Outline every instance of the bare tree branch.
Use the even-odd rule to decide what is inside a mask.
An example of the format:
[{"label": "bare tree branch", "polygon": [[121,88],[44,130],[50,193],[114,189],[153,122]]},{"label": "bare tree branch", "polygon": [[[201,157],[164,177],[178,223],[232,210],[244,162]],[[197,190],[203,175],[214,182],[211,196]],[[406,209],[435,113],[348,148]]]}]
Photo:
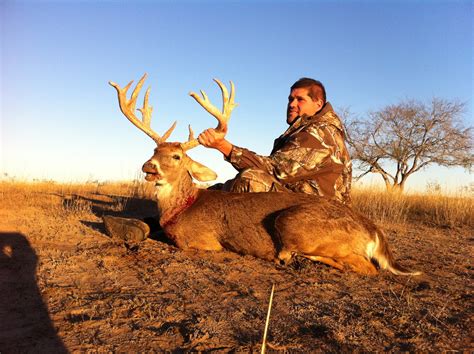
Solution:
[{"label": "bare tree branch", "polygon": [[[342,110],[341,115],[346,124],[347,130],[347,140],[357,169],[363,172],[358,178],[371,172],[380,174],[388,187],[402,189],[408,177],[429,165],[434,164],[448,167],[455,166],[461,166],[468,169],[472,168],[474,160],[473,153],[473,128],[464,126],[462,119],[465,109],[465,103],[437,98],[433,98],[429,103],[425,104],[415,100],[406,100],[394,105],[389,105],[378,111],[367,114],[368,119],[363,119],[353,116],[348,109]],[[394,174],[387,171],[390,166],[395,166]]]}]

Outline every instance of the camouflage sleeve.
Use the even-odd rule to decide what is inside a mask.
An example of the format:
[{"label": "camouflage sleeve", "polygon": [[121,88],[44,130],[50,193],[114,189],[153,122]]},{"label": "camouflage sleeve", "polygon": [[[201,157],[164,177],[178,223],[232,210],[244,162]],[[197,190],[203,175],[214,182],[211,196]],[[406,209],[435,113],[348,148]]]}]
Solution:
[{"label": "camouflage sleeve", "polygon": [[238,171],[241,171],[248,168],[253,168],[262,170],[267,172],[273,175],[273,162],[270,156],[263,156],[259,155],[254,152],[244,148],[240,147],[234,145],[230,155],[227,159]]},{"label": "camouflage sleeve", "polygon": [[339,152],[339,141],[343,142],[342,135],[338,129],[330,125],[319,126],[309,125],[308,127],[292,136],[284,146],[270,156],[262,156],[246,149],[234,146],[228,160],[236,169],[240,171],[247,168],[257,168],[268,172],[283,183],[292,182],[313,177],[319,172],[324,173],[332,172],[339,173],[343,170],[344,166],[340,159]]}]

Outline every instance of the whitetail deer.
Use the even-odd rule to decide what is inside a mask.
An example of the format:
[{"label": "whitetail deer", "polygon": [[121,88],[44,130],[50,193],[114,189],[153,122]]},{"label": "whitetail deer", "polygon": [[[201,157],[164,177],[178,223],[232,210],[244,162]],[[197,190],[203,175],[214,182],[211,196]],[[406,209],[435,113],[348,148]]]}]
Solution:
[{"label": "whitetail deer", "polygon": [[[136,118],[135,107],[137,97],[146,77],[146,73],[139,82],[128,101],[127,92],[133,81],[122,89],[117,84],[109,82],[117,91],[121,111],[133,124],[152,138],[157,144],[152,157],[141,168],[146,174],[145,180],[155,183],[158,208],[160,215],[160,224],[168,237],[181,249],[189,248],[213,251],[228,250],[286,264],[295,255],[300,255],[315,261],[321,262],[342,270],[347,264],[356,272],[367,274],[377,274],[377,269],[373,262],[397,275],[416,275],[421,273],[405,269],[394,260],[383,232],[371,221],[339,202],[301,193],[266,192],[262,193],[236,193],[199,189],[193,184],[193,178],[199,181],[211,181],[217,177],[213,171],[188,157],[186,151],[199,145],[190,127],[188,143],[166,142],[177,122],[161,137],[150,128],[152,109],[148,104],[149,88],[145,94],[143,108],[139,109],[143,119]],[[234,106],[234,87],[231,81],[231,95],[220,81],[215,80],[222,92],[223,102],[222,112],[213,106],[202,90],[202,97],[194,93],[190,95],[218,120],[217,130],[225,131]]]}]

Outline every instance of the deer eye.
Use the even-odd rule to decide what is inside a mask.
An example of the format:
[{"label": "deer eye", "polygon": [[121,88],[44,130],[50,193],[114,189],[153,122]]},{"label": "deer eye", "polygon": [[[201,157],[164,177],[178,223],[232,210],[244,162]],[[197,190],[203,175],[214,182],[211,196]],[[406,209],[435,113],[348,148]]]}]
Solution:
[{"label": "deer eye", "polygon": [[176,160],[180,160],[181,157],[178,155],[176,154],[171,157]]}]

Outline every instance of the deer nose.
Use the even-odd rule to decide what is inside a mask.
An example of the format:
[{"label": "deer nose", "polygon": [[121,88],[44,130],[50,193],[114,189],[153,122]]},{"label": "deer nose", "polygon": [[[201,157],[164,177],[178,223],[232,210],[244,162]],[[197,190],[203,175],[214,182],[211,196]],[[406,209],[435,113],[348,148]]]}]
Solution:
[{"label": "deer nose", "polygon": [[151,161],[150,160],[146,162],[145,162],[143,166],[142,167],[142,171],[146,173],[155,173],[157,172],[157,168],[155,164]]}]

